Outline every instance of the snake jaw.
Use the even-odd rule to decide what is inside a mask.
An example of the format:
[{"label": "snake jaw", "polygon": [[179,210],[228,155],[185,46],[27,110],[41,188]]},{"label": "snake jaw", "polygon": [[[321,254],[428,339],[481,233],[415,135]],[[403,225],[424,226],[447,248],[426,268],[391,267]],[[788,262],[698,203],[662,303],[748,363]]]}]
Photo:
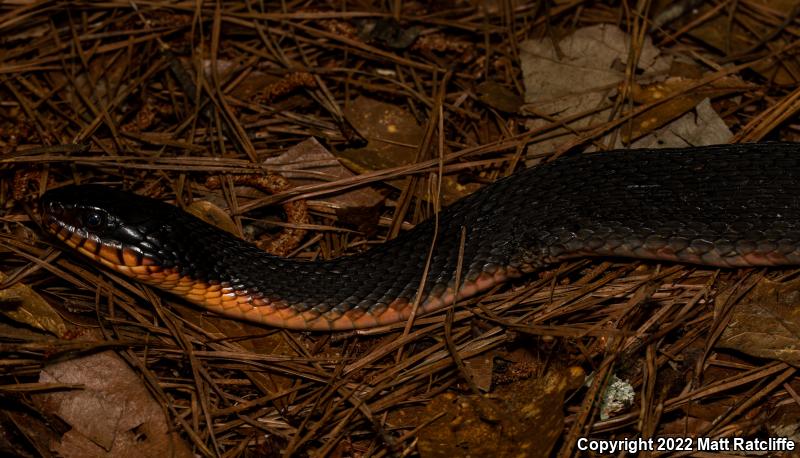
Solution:
[{"label": "snake jaw", "polygon": [[77,227],[76,224],[63,216],[60,219],[55,213],[45,212],[43,219],[47,230],[69,247],[79,252],[85,256],[118,271],[121,266],[125,265],[121,255],[122,247],[106,241],[102,241],[97,235],[88,233],[88,232]]},{"label": "snake jaw", "polygon": [[148,267],[174,267],[176,263],[158,256],[159,248],[146,240],[148,235],[164,227],[159,221],[177,210],[165,203],[155,207],[159,211],[153,211],[152,206],[142,207],[121,202],[105,187],[93,185],[69,186],[49,191],[42,198],[42,220],[44,228],[69,247],[94,260],[114,270],[142,280],[137,276],[149,273]]}]

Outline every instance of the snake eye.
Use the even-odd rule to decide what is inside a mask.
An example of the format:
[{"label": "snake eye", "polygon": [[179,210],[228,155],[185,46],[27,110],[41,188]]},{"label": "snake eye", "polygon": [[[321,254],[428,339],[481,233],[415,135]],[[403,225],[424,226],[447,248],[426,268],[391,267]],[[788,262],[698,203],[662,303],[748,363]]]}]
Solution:
[{"label": "snake eye", "polygon": [[92,211],[84,216],[83,221],[86,227],[90,229],[98,229],[104,225],[106,219],[104,214],[96,211]]}]

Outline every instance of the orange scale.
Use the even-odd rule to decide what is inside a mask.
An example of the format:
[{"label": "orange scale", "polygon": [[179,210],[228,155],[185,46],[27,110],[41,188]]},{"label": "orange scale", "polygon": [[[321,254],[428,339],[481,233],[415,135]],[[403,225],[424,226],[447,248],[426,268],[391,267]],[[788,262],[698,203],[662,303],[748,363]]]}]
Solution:
[{"label": "orange scale", "polygon": [[[181,293],[186,295],[190,295],[192,292],[192,285],[177,285],[172,288],[173,292]],[[202,296],[202,293],[198,293],[201,294]]]},{"label": "orange scale", "polygon": [[221,298],[222,294],[218,291],[209,291],[208,289],[204,289],[203,288],[202,293],[206,298]]},{"label": "orange scale", "polygon": [[229,299],[222,296],[220,305],[226,310],[231,309],[237,308],[239,305],[238,301]]},{"label": "orange scale", "polygon": [[139,274],[143,274],[150,275],[150,272],[146,266],[137,265],[137,266],[126,267],[124,266],[120,266],[120,268],[124,267],[130,271]]},{"label": "orange scale", "polygon": [[73,248],[79,247],[78,246],[82,239],[82,237],[78,236],[77,233],[68,233],[69,237],[64,241]]},{"label": "orange scale", "polygon": [[123,264],[120,254],[119,250],[111,246],[103,245],[100,249],[98,253],[99,256],[111,262],[119,265]]},{"label": "orange scale", "polygon": [[124,248],[122,251],[122,258],[125,265],[130,266],[135,266],[139,265],[139,260],[136,252],[128,248]]},{"label": "orange scale", "polygon": [[249,320],[257,322],[264,322],[264,316],[263,312],[257,309],[250,307],[252,308],[246,309],[239,309],[241,316]]},{"label": "orange scale", "polygon": [[205,298],[204,295],[200,294],[184,293],[186,294],[182,294],[185,298],[195,303],[201,303],[201,304],[205,302]]},{"label": "orange scale", "polygon": [[221,296],[217,296],[219,297],[207,297],[207,301],[212,302],[216,304],[221,307],[224,307],[225,302],[225,298]]},{"label": "orange scale", "polygon": [[82,244],[82,248],[90,252],[94,252],[97,248],[97,243],[93,240],[89,239],[85,239]]},{"label": "orange scale", "polygon": [[287,327],[292,329],[303,330],[328,331],[333,329],[333,323],[319,315],[307,312],[297,314],[293,313],[282,316],[283,320],[283,324]]}]

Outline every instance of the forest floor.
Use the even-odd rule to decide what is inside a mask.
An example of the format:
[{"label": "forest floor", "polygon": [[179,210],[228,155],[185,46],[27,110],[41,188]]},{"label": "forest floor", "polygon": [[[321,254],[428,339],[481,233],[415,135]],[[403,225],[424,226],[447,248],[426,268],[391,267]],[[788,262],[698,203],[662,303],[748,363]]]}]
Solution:
[{"label": "forest floor", "polygon": [[[355,332],[297,332],[224,318],[101,267],[69,251],[41,229],[38,200],[46,190],[74,183],[101,183],[175,204],[275,253],[304,260],[330,259],[364,251],[406,231],[456,200],[515,171],[568,156],[622,148],[679,147],[798,139],[800,100],[800,4],[787,0],[591,2],[585,1],[450,0],[439,2],[106,1],[81,3],[13,0],[0,3],[0,398],[0,454],[19,456],[328,456],[333,457],[600,456],[612,445],[642,456],[776,455],[800,435],[800,315],[797,311],[800,271],[794,268],[729,269],[630,259],[581,259],[553,265],[411,322]],[[280,174],[289,184],[265,191],[260,178]],[[290,202],[305,201],[308,213],[295,220]]]}]

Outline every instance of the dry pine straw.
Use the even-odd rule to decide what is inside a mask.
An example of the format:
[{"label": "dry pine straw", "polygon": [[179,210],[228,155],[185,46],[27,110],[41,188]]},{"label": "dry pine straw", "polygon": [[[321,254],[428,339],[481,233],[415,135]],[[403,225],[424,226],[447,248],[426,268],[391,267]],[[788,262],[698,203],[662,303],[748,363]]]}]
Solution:
[{"label": "dry pine straw", "polygon": [[[793,270],[717,270],[651,263],[583,260],[557,266],[461,303],[456,309],[377,331],[333,335],[284,332],[213,317],[59,252],[33,225],[36,197],[48,187],[74,181],[123,184],[147,195],[182,201],[204,196],[204,177],[258,173],[273,169],[259,164],[314,135],[334,150],[360,144],[362,134],[351,126],[344,109],[362,94],[402,107],[423,126],[413,160],[328,183],[304,185],[258,199],[234,200],[230,185],[223,194],[240,217],[273,203],[296,199],[322,199],[334,191],[370,185],[389,196],[374,234],[366,239],[329,215],[314,214],[317,228],[296,256],[325,259],[361,249],[433,214],[442,174],[459,174],[475,182],[486,183],[512,171],[523,158],[546,160],[585,144],[603,145],[602,137],[652,109],[731,74],[747,78],[751,87],[716,102],[740,141],[755,141],[770,135],[793,139],[794,127],[786,122],[798,109],[796,85],[773,85],[756,73],[769,59],[784,58],[791,75],[794,38],[780,18],[755,2],[738,2],[738,9],[710,8],[696,18],[653,33],[625,4],[613,8],[587,1],[504,6],[486,19],[470,6],[431,13],[422,5],[394,1],[390,10],[310,8],[300,5],[283,14],[278,4],[259,12],[252,3],[141,5],[113,2],[67,11],[58,5],[40,6],[19,2],[0,7],[0,100],[2,234],[0,238],[6,282],[30,285],[64,316],[70,330],[56,339],[5,325],[1,371],[5,387],[30,388],[43,365],[54,359],[79,358],[84,352],[113,348],[133,367],[187,442],[203,455],[277,451],[341,455],[413,453],[419,431],[436,418],[414,410],[445,391],[467,395],[573,365],[594,376],[593,382],[567,396],[559,454],[570,455],[579,436],[612,437],[663,433],[683,419],[686,433],[722,436],[760,431],[768,406],[797,404],[795,370],[783,362],[756,359],[714,348],[735,304],[763,277],[788,281],[797,275]],[[695,83],[657,102],[631,107],[623,91],[609,105],[617,108],[613,118],[579,130],[575,139],[557,152],[537,150],[536,143],[551,136],[558,122],[530,131],[525,116],[495,110],[474,98],[473,84],[488,77],[518,95],[525,92],[517,62],[522,39],[567,35],[572,29],[600,22],[615,23],[632,33],[632,56],[650,33],[663,49],[691,55],[706,65]],[[719,57],[691,32],[717,16],[751,32],[762,25],[775,33],[745,35],[753,48],[746,55]],[[360,22],[387,18],[395,13],[417,18],[424,40],[404,51],[358,34]],[[606,420],[599,420],[599,395],[611,373],[631,381],[638,393],[636,404]],[[256,93],[236,92],[252,80],[262,82]],[[38,409],[29,396],[15,396],[14,402]],[[197,68],[217,68],[197,78]],[[384,183],[402,183],[401,192]]]}]

